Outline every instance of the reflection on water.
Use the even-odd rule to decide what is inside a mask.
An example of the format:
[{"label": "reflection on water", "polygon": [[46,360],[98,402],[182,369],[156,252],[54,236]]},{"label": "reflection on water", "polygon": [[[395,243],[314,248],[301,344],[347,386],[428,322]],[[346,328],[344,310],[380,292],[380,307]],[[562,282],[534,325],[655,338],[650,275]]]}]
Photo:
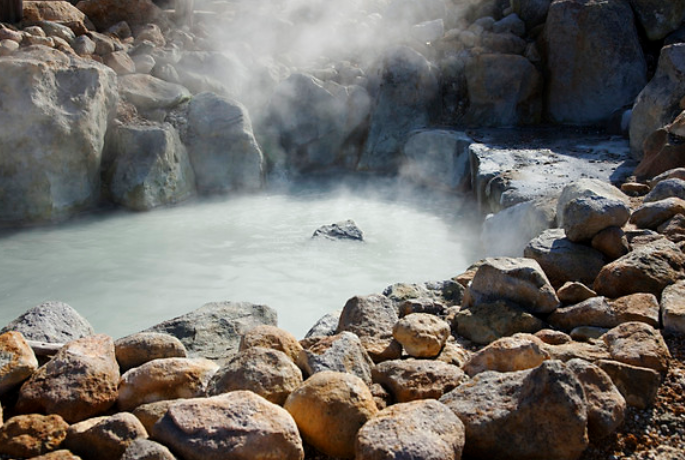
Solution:
[{"label": "reflection on water", "polygon": [[[117,338],[198,308],[206,302],[232,300],[266,304],[278,310],[280,326],[300,337],[325,313],[341,308],[351,296],[380,292],[394,282],[417,282],[446,279],[463,271],[476,257],[477,248],[459,201],[452,197],[438,197],[392,183],[371,189],[367,184],[358,182],[343,189],[308,185],[250,196],[212,199],[142,214],[120,212],[88,217],[60,226],[0,234],[0,326],[43,301],[56,300],[68,303],[86,317],[98,331]],[[317,227],[350,218],[364,231],[365,243],[310,240]]]}]

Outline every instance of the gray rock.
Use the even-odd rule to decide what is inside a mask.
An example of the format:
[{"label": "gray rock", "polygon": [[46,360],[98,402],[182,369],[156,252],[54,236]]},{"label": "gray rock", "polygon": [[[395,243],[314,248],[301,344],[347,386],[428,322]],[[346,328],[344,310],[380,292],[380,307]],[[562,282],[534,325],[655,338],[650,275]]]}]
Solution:
[{"label": "gray rock", "polygon": [[479,344],[487,344],[500,338],[512,335],[519,332],[534,333],[546,327],[544,322],[522,308],[507,302],[495,301],[496,302],[481,303],[468,308],[462,308],[455,316],[453,322],[453,330],[457,331],[459,335]]},{"label": "gray rock", "polygon": [[600,368],[608,374],[614,384],[625,399],[627,404],[639,409],[645,409],[651,406],[654,402],[656,398],[658,390],[661,384],[661,375],[656,371],[652,369],[631,365],[608,359],[599,359],[596,363]]},{"label": "gray rock", "polygon": [[568,331],[581,326],[588,326],[604,328],[609,328],[617,326],[620,322],[618,316],[605,297],[594,297],[573,305],[559,308],[547,317],[547,321],[552,325],[560,329]]},{"label": "gray rock", "polygon": [[14,331],[21,332],[26,339],[42,342],[53,343],[66,343],[76,339],[94,335],[94,330],[90,323],[75,310],[65,303],[52,301],[43,303],[30,309],[4,327],[0,332]]},{"label": "gray rock", "polygon": [[221,361],[226,359],[238,351],[241,336],[248,330],[255,326],[263,324],[277,325],[277,313],[268,306],[258,305],[242,302],[220,302],[216,303],[208,303],[196,310],[189,313],[156,325],[146,330],[152,332],[164,332],[176,337],[184,344],[190,357],[203,357],[214,360]]},{"label": "gray rock", "polygon": [[423,399],[438,399],[444,394],[450,391],[468,379],[463,370],[456,366],[442,361],[413,359],[408,359],[385,361],[376,365],[372,371],[373,381],[380,384],[390,392],[394,401],[400,403]]},{"label": "gray rock", "polygon": [[301,353],[297,363],[307,377],[316,373],[326,371],[333,371],[355,375],[369,385],[372,381],[371,372],[373,362],[364,348],[358,336],[350,332],[345,331],[336,335],[323,338],[308,348],[304,349]]},{"label": "gray rock", "polygon": [[646,229],[656,229],[670,219],[679,214],[685,214],[685,200],[675,197],[665,198],[659,201],[647,202],[635,210],[630,217],[630,222],[639,228]]},{"label": "gray rock", "polygon": [[535,27],[544,23],[547,17],[549,7],[553,0],[512,0],[511,5],[513,12],[517,14],[524,22],[527,29],[531,30]]},{"label": "gray rock", "polygon": [[683,18],[685,18],[685,1],[681,0],[674,0],[667,2],[661,2],[657,0],[630,0],[630,3],[634,10],[638,20],[644,29],[649,40],[656,41],[663,39],[670,33],[674,31],[682,24]]},{"label": "gray rock", "polygon": [[128,445],[120,460],[176,460],[176,458],[167,447],[149,439],[137,438]]},{"label": "gray rock", "polygon": [[363,241],[363,233],[353,220],[348,219],[337,223],[321,226],[313,233],[312,238],[335,240],[342,240]]},{"label": "gray rock", "polygon": [[677,178],[670,178],[658,182],[650,192],[643,199],[644,202],[652,202],[661,200],[667,198],[673,197],[685,199],[685,180]]},{"label": "gray rock", "polygon": [[181,84],[187,88],[194,94],[205,92],[212,92],[225,97],[239,100],[243,95],[250,77],[250,72],[243,62],[236,56],[229,52],[184,51],[182,55],[174,56],[172,62],[179,77]]},{"label": "gray rock", "polygon": [[119,76],[119,89],[120,93],[124,99],[130,102],[142,111],[149,111],[157,109],[170,109],[177,106],[182,103],[188,101],[191,97],[190,92],[184,87],[177,84],[164,81],[150,75],[139,74]]},{"label": "gray rock", "polygon": [[310,338],[332,336],[336,334],[341,310],[340,310],[326,314],[320,318],[310,329],[305,335],[305,338]]}]

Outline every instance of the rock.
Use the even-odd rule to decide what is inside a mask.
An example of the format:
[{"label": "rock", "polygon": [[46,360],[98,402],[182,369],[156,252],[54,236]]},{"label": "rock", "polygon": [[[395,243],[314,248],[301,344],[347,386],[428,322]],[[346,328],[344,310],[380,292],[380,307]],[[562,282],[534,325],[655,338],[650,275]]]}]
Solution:
[{"label": "rock", "polygon": [[76,33],[83,33],[91,22],[84,13],[70,3],[57,3],[50,1],[30,1],[23,5],[23,20],[28,23],[38,23],[41,21],[51,21],[68,26]]},{"label": "rock", "polygon": [[54,38],[59,38],[65,41],[70,46],[73,42],[75,38],[75,34],[74,31],[65,25],[52,21],[46,21],[44,20],[37,23],[40,28],[44,30],[46,36]]},{"label": "rock", "polygon": [[144,54],[142,55],[135,55],[132,57],[135,67],[135,73],[142,74],[151,74],[156,65],[156,61],[153,57],[149,55]]},{"label": "rock", "polygon": [[168,334],[152,332],[139,332],[117,340],[115,342],[115,351],[117,360],[122,371],[126,371],[156,359],[179,357],[186,357],[187,354],[184,346],[177,338]]},{"label": "rock", "polygon": [[116,76],[113,71],[95,62],[70,58],[58,51],[38,46],[28,46],[8,59],[0,59],[0,72],[3,76],[0,93],[4,108],[0,113],[0,136],[3,140],[4,153],[0,161],[0,170],[4,171],[0,186],[0,225],[14,225],[54,221],[69,217],[93,205],[99,196],[100,161],[107,127],[114,114],[117,96],[116,89]]},{"label": "rock", "polygon": [[231,356],[238,350],[240,339],[244,333],[258,325],[277,325],[277,313],[268,306],[239,302],[217,302],[206,304],[194,311],[151,327],[145,332],[164,332],[176,337],[183,343],[190,357],[202,357],[219,361],[224,360]]},{"label": "rock", "polygon": [[406,352],[411,356],[417,358],[433,358],[439,355],[451,332],[450,327],[444,320],[434,315],[423,313],[415,313],[406,316],[396,322],[392,330],[392,335],[403,347]]},{"label": "rock", "polygon": [[550,345],[558,345],[567,344],[572,342],[572,338],[567,334],[560,331],[555,330],[551,329],[542,329],[534,334],[534,336],[539,338],[544,343]]},{"label": "rock", "polygon": [[[559,361],[546,361],[534,369],[508,373],[486,372],[478,374],[475,378],[443,396],[440,401],[447,405],[464,423],[467,441],[464,452],[464,456],[484,458],[529,459],[534,458],[577,459],[588,445],[587,426],[587,406],[582,386],[572,371]],[[551,433],[564,433],[564,436],[555,436]]]},{"label": "rock", "polygon": [[204,193],[224,192],[234,190],[256,190],[262,186],[263,160],[262,152],[253,134],[251,121],[248,113],[243,105],[235,101],[218,96],[212,93],[202,93],[195,96],[189,104],[188,117],[188,132],[186,142],[196,177],[198,190]]},{"label": "rock", "polygon": [[135,41],[140,42],[146,40],[150,41],[159,47],[163,47],[166,45],[166,41],[162,32],[160,28],[157,24],[149,23],[144,26],[136,31]]},{"label": "rock", "polygon": [[268,348],[280,351],[284,353],[295,363],[303,348],[297,340],[290,332],[271,325],[258,325],[245,333],[242,337],[239,346],[239,351],[243,351],[253,347],[261,347]]},{"label": "rock", "polygon": [[685,240],[685,215],[681,214],[677,214],[670,219],[666,221],[657,228],[657,232],[661,234],[671,241],[678,244]]},{"label": "rock", "polygon": [[670,135],[665,128],[659,128],[647,136],[643,143],[641,161],[635,169],[634,174],[638,180],[647,180],[668,170],[679,168],[683,166],[683,155],[684,147],[677,137]]},{"label": "rock", "polygon": [[522,56],[511,54],[481,54],[467,61],[465,72],[470,103],[466,116],[467,123],[477,126],[502,126],[506,127],[526,125],[537,123],[541,119],[542,107],[542,79],[539,73],[529,60]]},{"label": "rock", "polygon": [[363,241],[363,233],[353,220],[348,219],[337,223],[321,226],[313,233],[312,238],[326,239],[331,240],[340,240]]},{"label": "rock", "polygon": [[591,343],[572,341],[571,342],[557,345],[548,345],[546,348],[552,359],[566,362],[572,359],[579,358],[591,362],[596,362],[603,359],[611,359],[606,346],[600,339]]},{"label": "rock", "polygon": [[151,361],[128,371],[122,377],[119,385],[118,406],[120,410],[125,411],[131,410],[142,404],[170,399],[198,397],[204,395],[208,383],[219,367],[215,362],[201,358],[165,358]]},{"label": "rock", "polygon": [[558,307],[560,303],[552,286],[538,263],[534,260],[522,258],[487,258],[478,269],[467,291],[468,295],[464,302],[467,307],[491,301],[504,300],[514,302],[526,310],[534,314],[542,314],[551,312]]},{"label": "rock", "polygon": [[373,73],[371,89],[372,104],[369,133],[357,167],[361,171],[396,172],[400,166],[401,156],[401,146],[405,143],[407,132],[427,127],[439,95],[438,80],[430,63],[424,56],[407,47],[394,47],[385,52],[377,64]]},{"label": "rock", "polygon": [[339,321],[341,310],[337,310],[337,311],[326,314],[318,320],[305,335],[305,339],[321,337],[327,337],[335,335]]},{"label": "rock", "polygon": [[84,458],[96,458],[104,460],[119,460],[130,444],[136,439],[147,438],[147,432],[141,423],[132,413],[122,412],[114,415],[88,419],[70,426],[67,435],[64,445],[76,454]]},{"label": "rock", "polygon": [[383,12],[383,16],[388,19],[398,22],[400,24],[407,24],[411,25],[423,22],[445,17],[446,13],[446,2],[443,0],[429,0],[425,1],[409,0],[391,0]]},{"label": "rock", "polygon": [[591,326],[596,327],[609,328],[617,326],[620,322],[614,310],[605,297],[597,296],[573,305],[559,308],[547,317],[547,321],[555,327],[563,330],[568,331],[581,326]]},{"label": "rock", "polygon": [[631,250],[624,231],[620,228],[616,226],[612,226],[600,231],[591,239],[591,247],[598,251],[604,255],[608,261],[612,261],[627,254]]},{"label": "rock", "polygon": [[437,302],[429,298],[421,299],[408,300],[399,305],[399,317],[402,318],[408,315],[416,313],[424,313],[444,317],[447,313],[447,308],[443,303]]},{"label": "rock", "polygon": [[600,295],[613,298],[640,292],[653,294],[659,298],[663,289],[668,285],[672,284],[684,277],[685,257],[676,245],[665,239],[660,239],[636,248],[628,254],[608,264],[601,270],[594,283],[593,288]]},{"label": "rock", "polygon": [[61,302],[46,302],[28,310],[3,328],[1,332],[15,331],[21,333],[28,340],[51,343],[66,343],[76,339],[92,336],[95,332],[89,322],[70,306]]},{"label": "rock", "polygon": [[356,296],[349,299],[346,303],[340,316],[337,332],[347,331],[357,335],[369,356],[376,362],[388,359],[395,359],[401,356],[401,346],[393,338],[393,327],[398,320],[397,312],[391,300],[383,295],[370,295],[368,296]]},{"label": "rock", "polygon": [[454,365],[439,361],[411,359],[385,361],[374,366],[372,373],[374,382],[380,384],[389,391],[395,402],[402,403],[422,399],[438,399],[444,394],[450,391],[468,379],[463,370]]},{"label": "rock", "polygon": [[591,285],[605,263],[604,254],[588,246],[573,242],[566,237],[563,229],[552,229],[545,231],[537,237],[530,241],[523,251],[523,256],[537,261],[553,286],[559,287],[568,282],[579,282],[584,284]]},{"label": "rock", "polygon": [[188,400],[172,405],[166,414],[153,428],[152,436],[156,440],[168,446],[185,460],[211,460],[228,459],[245,460],[263,458],[276,458],[286,460],[304,460],[304,452],[296,424],[291,416],[281,407],[271,403],[249,391],[237,391],[213,397]]},{"label": "rock", "polygon": [[81,460],[81,458],[75,455],[69,451],[65,449],[60,449],[62,450],[57,450],[49,453],[31,458],[34,460]]},{"label": "rock", "polygon": [[524,22],[527,30],[531,30],[536,26],[544,24],[552,0],[512,0],[511,5],[513,12],[519,16]]},{"label": "rock", "polygon": [[620,323],[635,321],[640,321],[649,325],[655,328],[659,328],[659,302],[654,294],[646,293],[636,293],[630,295],[621,297],[610,302],[611,307]]},{"label": "rock", "polygon": [[578,326],[574,328],[569,333],[573,340],[581,342],[592,342],[598,340],[610,329],[602,327],[594,326]]},{"label": "rock", "polygon": [[112,201],[134,211],[145,211],[161,206],[173,204],[184,201],[195,193],[195,176],[186,149],[183,145],[177,132],[169,123],[146,125],[132,124],[119,126],[110,133],[107,151],[114,159],[104,176]]},{"label": "rock", "polygon": [[251,347],[236,354],[219,369],[213,376],[207,387],[207,395],[214,395],[241,390],[249,390],[277,405],[283,405],[290,393],[300,386],[303,381],[301,371],[290,358],[281,351],[260,347]]},{"label": "rock", "polygon": [[9,56],[19,49],[19,43],[8,39],[0,40],[0,57]]},{"label": "rock", "polygon": [[658,183],[664,180],[671,179],[678,179],[685,180],[685,168],[676,168],[671,170],[666,171],[656,176],[649,181],[647,185],[652,189],[656,187]]},{"label": "rock", "polygon": [[437,401],[428,400],[404,403],[391,406],[380,412],[360,429],[356,439],[355,456],[356,460],[388,460],[402,458],[412,458],[428,460],[460,460],[465,442],[464,425],[454,413]]},{"label": "rock", "polygon": [[464,366],[464,371],[471,377],[485,371],[512,372],[535,368],[550,357],[549,353],[544,349],[544,343],[534,335],[518,333],[511,337],[504,337],[495,341],[472,355],[468,362]]},{"label": "rock", "polygon": [[643,200],[645,203],[650,202],[654,202],[673,197],[683,199],[685,199],[685,180],[677,178],[669,178],[658,182],[650,192],[645,196]]},{"label": "rock", "polygon": [[147,433],[151,433],[155,423],[161,419],[172,405],[187,400],[182,398],[177,399],[163,400],[145,404],[138,406],[133,410],[133,414],[138,418],[145,428]]},{"label": "rock", "polygon": [[121,457],[121,460],[176,460],[176,458],[166,446],[150,440],[142,438],[137,438],[129,444]]},{"label": "rock", "polygon": [[633,12],[627,2],[598,2],[587,0],[554,2],[550,4],[543,34],[544,48],[546,52],[546,69],[549,74],[547,81],[547,115],[556,123],[581,124],[605,123],[615,109],[631,104],[647,83],[647,67],[634,22]]},{"label": "rock", "polygon": [[471,352],[457,342],[448,340],[440,354],[434,360],[454,365],[461,369],[471,356]]},{"label": "rock", "polygon": [[356,376],[335,372],[320,372],[305,381],[303,385],[292,393],[287,399],[284,407],[295,419],[303,439],[324,454],[335,457],[351,458],[355,456],[354,445],[359,429],[369,420],[376,415],[377,411],[372,395],[365,383]]},{"label": "rock", "polygon": [[119,78],[119,91],[123,98],[137,107],[140,111],[151,111],[157,109],[171,109],[191,99],[191,93],[184,87],[177,84],[164,81],[150,75],[138,74],[132,75],[125,75]]},{"label": "rock", "polygon": [[628,220],[630,216],[630,209],[628,205],[628,197],[619,190],[606,182],[595,179],[583,179],[565,186],[557,203],[557,217],[559,224],[565,231],[567,238],[573,242],[586,242],[591,240],[596,234],[605,229],[613,226],[622,227]]},{"label": "rock", "polygon": [[557,294],[562,304],[567,305],[579,303],[597,295],[594,291],[583,284],[578,282],[567,282],[557,290]]},{"label": "rock", "polygon": [[[639,94],[634,105],[630,125],[630,138],[631,152],[634,158],[639,160],[643,158],[643,145],[648,137],[658,129],[670,123],[682,110],[679,105],[680,100],[685,94],[685,44],[677,44],[663,47],[660,55],[657,69],[655,75]],[[662,169],[657,174],[666,170]]]},{"label": "rock", "polygon": [[[240,99],[245,99],[249,78],[255,78],[239,57],[230,51],[226,50],[221,52],[207,51],[185,51],[181,54],[174,53],[163,60],[172,64],[179,78],[179,82],[194,94],[209,92],[215,93],[219,96],[237,100],[244,104],[250,101]],[[260,83],[265,85],[264,90],[271,92],[272,85],[276,85],[266,78]],[[260,97],[256,94],[250,94],[251,97]]]},{"label": "rock", "polygon": [[640,322],[626,322],[612,329],[602,337],[607,346],[613,360],[634,366],[649,368],[665,374],[668,369],[670,353],[660,332],[647,324]]},{"label": "rock", "polygon": [[661,375],[656,370],[631,365],[606,359],[596,361],[597,365],[608,374],[619,391],[624,397],[627,404],[639,409],[645,409],[651,406],[655,400],[657,395],[658,389],[661,384]]},{"label": "rock", "polygon": [[332,336],[322,338],[313,345],[301,353],[297,363],[306,375],[310,375],[323,371],[335,371],[343,373],[349,373],[360,378],[367,384],[371,384],[371,370],[373,363],[358,336],[347,331]]},{"label": "rock", "polygon": [[500,338],[512,335],[518,332],[534,333],[545,327],[544,322],[522,308],[505,301],[495,301],[486,303],[480,303],[474,306],[462,309],[455,315],[453,327],[460,335],[478,344],[487,344]]},{"label": "rock", "polygon": [[0,454],[9,458],[32,458],[56,450],[67,436],[67,430],[69,426],[59,415],[28,414],[14,416],[0,426]]},{"label": "rock", "polygon": [[95,42],[86,35],[82,35],[76,38],[72,44],[73,49],[79,56],[84,57],[90,56],[94,54],[96,50],[96,46]]},{"label": "rock", "polygon": [[117,75],[127,75],[135,73],[136,69],[135,64],[129,55],[124,51],[115,51],[104,56],[103,57],[103,63],[109,67],[117,73]]},{"label": "rock", "polygon": [[151,0],[129,0],[114,2],[103,2],[96,0],[81,0],[76,4],[76,8],[83,12],[93,23],[98,30],[104,31],[122,21],[126,21],[131,27],[141,26],[151,22],[162,20],[164,15],[162,10],[155,5]]},{"label": "rock", "polygon": [[74,423],[105,412],[115,404],[118,392],[117,388],[120,376],[116,360],[113,340],[105,335],[99,334],[94,336],[75,340],[66,344],[48,363],[38,369],[29,380],[22,385],[16,406],[17,410],[24,413],[33,412],[41,412],[60,415],[69,423]]},{"label": "rock", "polygon": [[650,0],[631,0],[630,3],[634,10],[638,20],[644,29],[650,41],[657,41],[663,39],[670,33],[676,30],[681,24],[685,15],[685,2],[681,0],[676,0],[666,3]]},{"label": "rock", "polygon": [[664,329],[668,331],[677,332],[681,333],[685,332],[685,281],[679,281],[667,287],[662,292],[660,308],[663,325]]},{"label": "rock", "polygon": [[[21,333],[9,331],[0,335],[0,397],[30,377],[38,369],[38,361],[33,351]],[[2,419],[0,416],[0,423]]]},{"label": "rock", "polygon": [[647,202],[634,211],[630,218],[630,222],[640,228],[655,229],[671,218],[678,214],[685,214],[685,200],[676,197],[672,197],[653,202]]}]

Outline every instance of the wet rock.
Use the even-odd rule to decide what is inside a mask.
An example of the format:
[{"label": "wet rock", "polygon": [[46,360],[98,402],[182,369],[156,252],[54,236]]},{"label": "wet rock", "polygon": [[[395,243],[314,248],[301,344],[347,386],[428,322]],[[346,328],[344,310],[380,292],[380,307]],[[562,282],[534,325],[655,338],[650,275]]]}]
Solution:
[{"label": "wet rock", "polygon": [[134,440],[147,437],[147,432],[139,420],[132,413],[122,412],[114,415],[89,419],[70,426],[67,435],[64,445],[76,454],[84,458],[96,458],[104,460],[119,460],[128,447]]},{"label": "wet rock", "polygon": [[233,355],[238,349],[241,337],[249,330],[256,326],[266,324],[275,326],[277,322],[277,313],[268,306],[239,302],[217,302],[205,304],[198,309],[187,314],[161,323],[146,330],[150,332],[164,332],[176,337],[183,343],[190,357],[203,357],[219,361],[224,360]]},{"label": "wet rock", "polygon": [[634,211],[629,221],[640,228],[655,229],[671,218],[678,214],[685,214],[685,200],[676,197],[672,197],[653,202],[647,202]]},{"label": "wet rock", "polygon": [[207,395],[215,395],[240,390],[249,390],[277,405],[283,405],[289,394],[301,385],[303,380],[301,371],[287,355],[281,351],[260,347],[252,347],[239,352],[221,367],[213,376],[207,387]]},{"label": "wet rock", "polygon": [[29,414],[12,417],[0,426],[0,454],[9,458],[29,458],[39,456],[55,450],[61,445],[67,435],[68,424],[58,415],[51,415]]},{"label": "wet rock", "polygon": [[464,366],[464,371],[471,377],[485,371],[508,372],[520,371],[537,367],[545,360],[550,359],[550,355],[544,348],[544,343],[534,335],[518,333],[511,337],[505,337],[497,340],[472,355],[468,362]]},{"label": "wet rock", "polygon": [[624,231],[620,228],[615,226],[611,226],[597,233],[591,240],[591,246],[605,256],[608,261],[613,261],[626,254],[631,250]]},{"label": "wet rock", "polygon": [[389,391],[395,402],[407,402],[422,399],[438,399],[444,394],[450,391],[468,379],[463,370],[454,365],[439,361],[411,359],[385,361],[375,366],[372,372],[374,382],[380,384]]},{"label": "wet rock", "polygon": [[596,293],[585,285],[578,282],[567,282],[557,290],[557,294],[562,304],[567,305],[576,304],[596,296]]},{"label": "wet rock", "polygon": [[93,328],[88,321],[69,305],[61,302],[46,302],[28,310],[3,328],[1,332],[15,331],[20,332],[28,340],[51,343],[65,343],[77,339],[94,335]]},{"label": "wet rock", "polygon": [[169,399],[198,397],[204,394],[210,380],[219,367],[215,362],[201,358],[165,358],[151,361],[128,371],[122,377],[119,385],[118,406],[120,410],[125,411],[131,410],[142,404]]},{"label": "wet rock", "polygon": [[608,374],[617,388],[624,397],[628,405],[641,409],[645,409],[651,406],[655,400],[657,395],[658,389],[661,384],[661,375],[656,370],[631,365],[607,359],[597,361],[597,365]]},{"label": "wet rock", "polygon": [[653,0],[631,0],[631,5],[635,12],[637,19],[644,29],[649,40],[655,41],[661,40],[680,26],[685,15],[685,3],[681,0],[676,0],[665,3]]},{"label": "wet rock", "polygon": [[658,330],[642,322],[628,322],[615,327],[602,337],[606,344],[612,359],[629,365],[648,368],[664,373],[668,370],[670,353],[663,338]]},{"label": "wet rock", "polygon": [[294,362],[296,361],[303,348],[294,336],[290,332],[271,325],[259,325],[246,332],[241,339],[239,347],[239,351],[243,351],[253,347],[262,347],[277,350],[284,353]]},{"label": "wet rock", "polygon": [[38,369],[29,380],[22,385],[16,406],[17,410],[25,413],[32,412],[40,412],[60,415],[69,423],[77,422],[103,413],[115,404],[118,392],[117,388],[120,376],[116,360],[113,340],[105,335],[99,334],[94,336],[75,340],[67,344],[46,364]]},{"label": "wet rock", "polygon": [[292,417],[281,407],[271,403],[249,391],[236,391],[213,397],[187,400],[171,406],[166,414],[153,428],[152,438],[168,446],[186,460],[213,460],[226,459],[247,460],[259,458],[277,458],[285,460],[304,460],[304,453],[301,440]]},{"label": "wet rock", "polygon": [[88,16],[98,30],[104,31],[122,21],[126,21],[131,27],[139,26],[162,19],[164,15],[162,10],[155,5],[151,0],[128,0],[113,2],[103,2],[95,0],[81,0],[76,5],[77,8]]},{"label": "wet rock", "polygon": [[387,460],[401,458],[420,458],[426,460],[460,460],[465,442],[464,426],[457,416],[444,405],[436,401],[428,400],[397,404],[389,407],[380,412],[360,429],[356,439],[356,460]]},{"label": "wet rock", "polygon": [[685,281],[679,281],[676,283],[666,287],[662,293],[660,308],[664,329],[669,331],[685,333]]},{"label": "wet rock", "polygon": [[373,397],[366,384],[356,376],[335,372],[320,372],[310,378],[288,397],[284,407],[295,420],[304,440],[326,455],[336,457],[351,458],[355,456],[354,445],[358,431],[365,423],[376,415],[377,410]]},{"label": "wet rock", "polygon": [[418,358],[434,358],[439,354],[450,335],[450,326],[442,319],[434,315],[423,313],[415,313],[406,316],[396,322],[392,330],[393,337],[402,345],[404,349],[410,356]]},{"label": "wet rock", "polygon": [[363,233],[353,220],[347,220],[328,225],[324,225],[320,227],[313,233],[312,238],[326,239],[331,240],[340,240],[363,241]]},{"label": "wet rock", "polygon": [[502,301],[494,301],[496,302],[480,303],[472,307],[461,309],[455,316],[453,322],[453,328],[462,336],[478,344],[487,344],[500,338],[512,335],[518,332],[534,333],[545,327],[545,323],[541,320],[518,306]]},{"label": "wet rock", "polygon": [[[587,426],[587,406],[582,386],[572,371],[559,361],[546,361],[534,369],[508,373],[484,372],[442,397],[440,401],[447,405],[462,421],[465,426],[467,443],[464,451],[464,455],[482,458],[528,459],[533,458],[577,459],[588,445]],[[564,433],[563,437],[556,436],[552,433]]]},{"label": "wet rock", "polygon": [[168,334],[149,332],[140,332],[128,336],[115,341],[115,347],[116,357],[122,371],[126,371],[156,359],[178,357],[186,357],[186,350],[182,343],[175,337]]},{"label": "wet rock", "polygon": [[614,311],[617,318],[620,323],[635,321],[641,321],[655,328],[659,328],[659,302],[654,294],[644,293],[637,293],[621,297],[610,302],[611,307]]},{"label": "wet rock", "polygon": [[568,331],[581,326],[588,326],[608,328],[617,326],[620,322],[614,310],[605,297],[597,296],[573,305],[559,308],[547,317],[547,321],[552,325],[563,330]]},{"label": "wet rock", "polygon": [[0,396],[12,389],[30,377],[38,369],[38,361],[33,351],[20,332],[7,332],[0,335]]},{"label": "wet rock", "polygon": [[302,352],[299,357],[297,363],[306,375],[311,375],[323,371],[333,371],[349,373],[360,378],[367,384],[371,384],[371,370],[373,363],[357,335],[350,332],[345,331],[334,336],[322,338],[313,345]]}]

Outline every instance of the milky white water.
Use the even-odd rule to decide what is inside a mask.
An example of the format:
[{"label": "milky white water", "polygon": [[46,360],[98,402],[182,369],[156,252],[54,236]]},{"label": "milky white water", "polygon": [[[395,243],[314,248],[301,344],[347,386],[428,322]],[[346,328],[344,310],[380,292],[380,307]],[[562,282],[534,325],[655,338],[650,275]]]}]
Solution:
[{"label": "milky white water", "polygon": [[[118,338],[196,309],[206,302],[232,300],[266,304],[278,311],[279,325],[301,338],[322,315],[343,307],[348,297],[377,293],[395,282],[418,282],[447,279],[460,273],[475,260],[478,251],[456,198],[412,193],[405,186],[389,185],[378,192],[358,183],[344,190],[307,186],[280,192],[267,192],[251,196],[214,198],[141,214],[122,212],[94,215],[54,227],[0,233],[0,327],[44,300],[58,300],[68,303],[88,319],[97,331]],[[365,243],[310,240],[317,227],[350,218],[364,231]]]}]

